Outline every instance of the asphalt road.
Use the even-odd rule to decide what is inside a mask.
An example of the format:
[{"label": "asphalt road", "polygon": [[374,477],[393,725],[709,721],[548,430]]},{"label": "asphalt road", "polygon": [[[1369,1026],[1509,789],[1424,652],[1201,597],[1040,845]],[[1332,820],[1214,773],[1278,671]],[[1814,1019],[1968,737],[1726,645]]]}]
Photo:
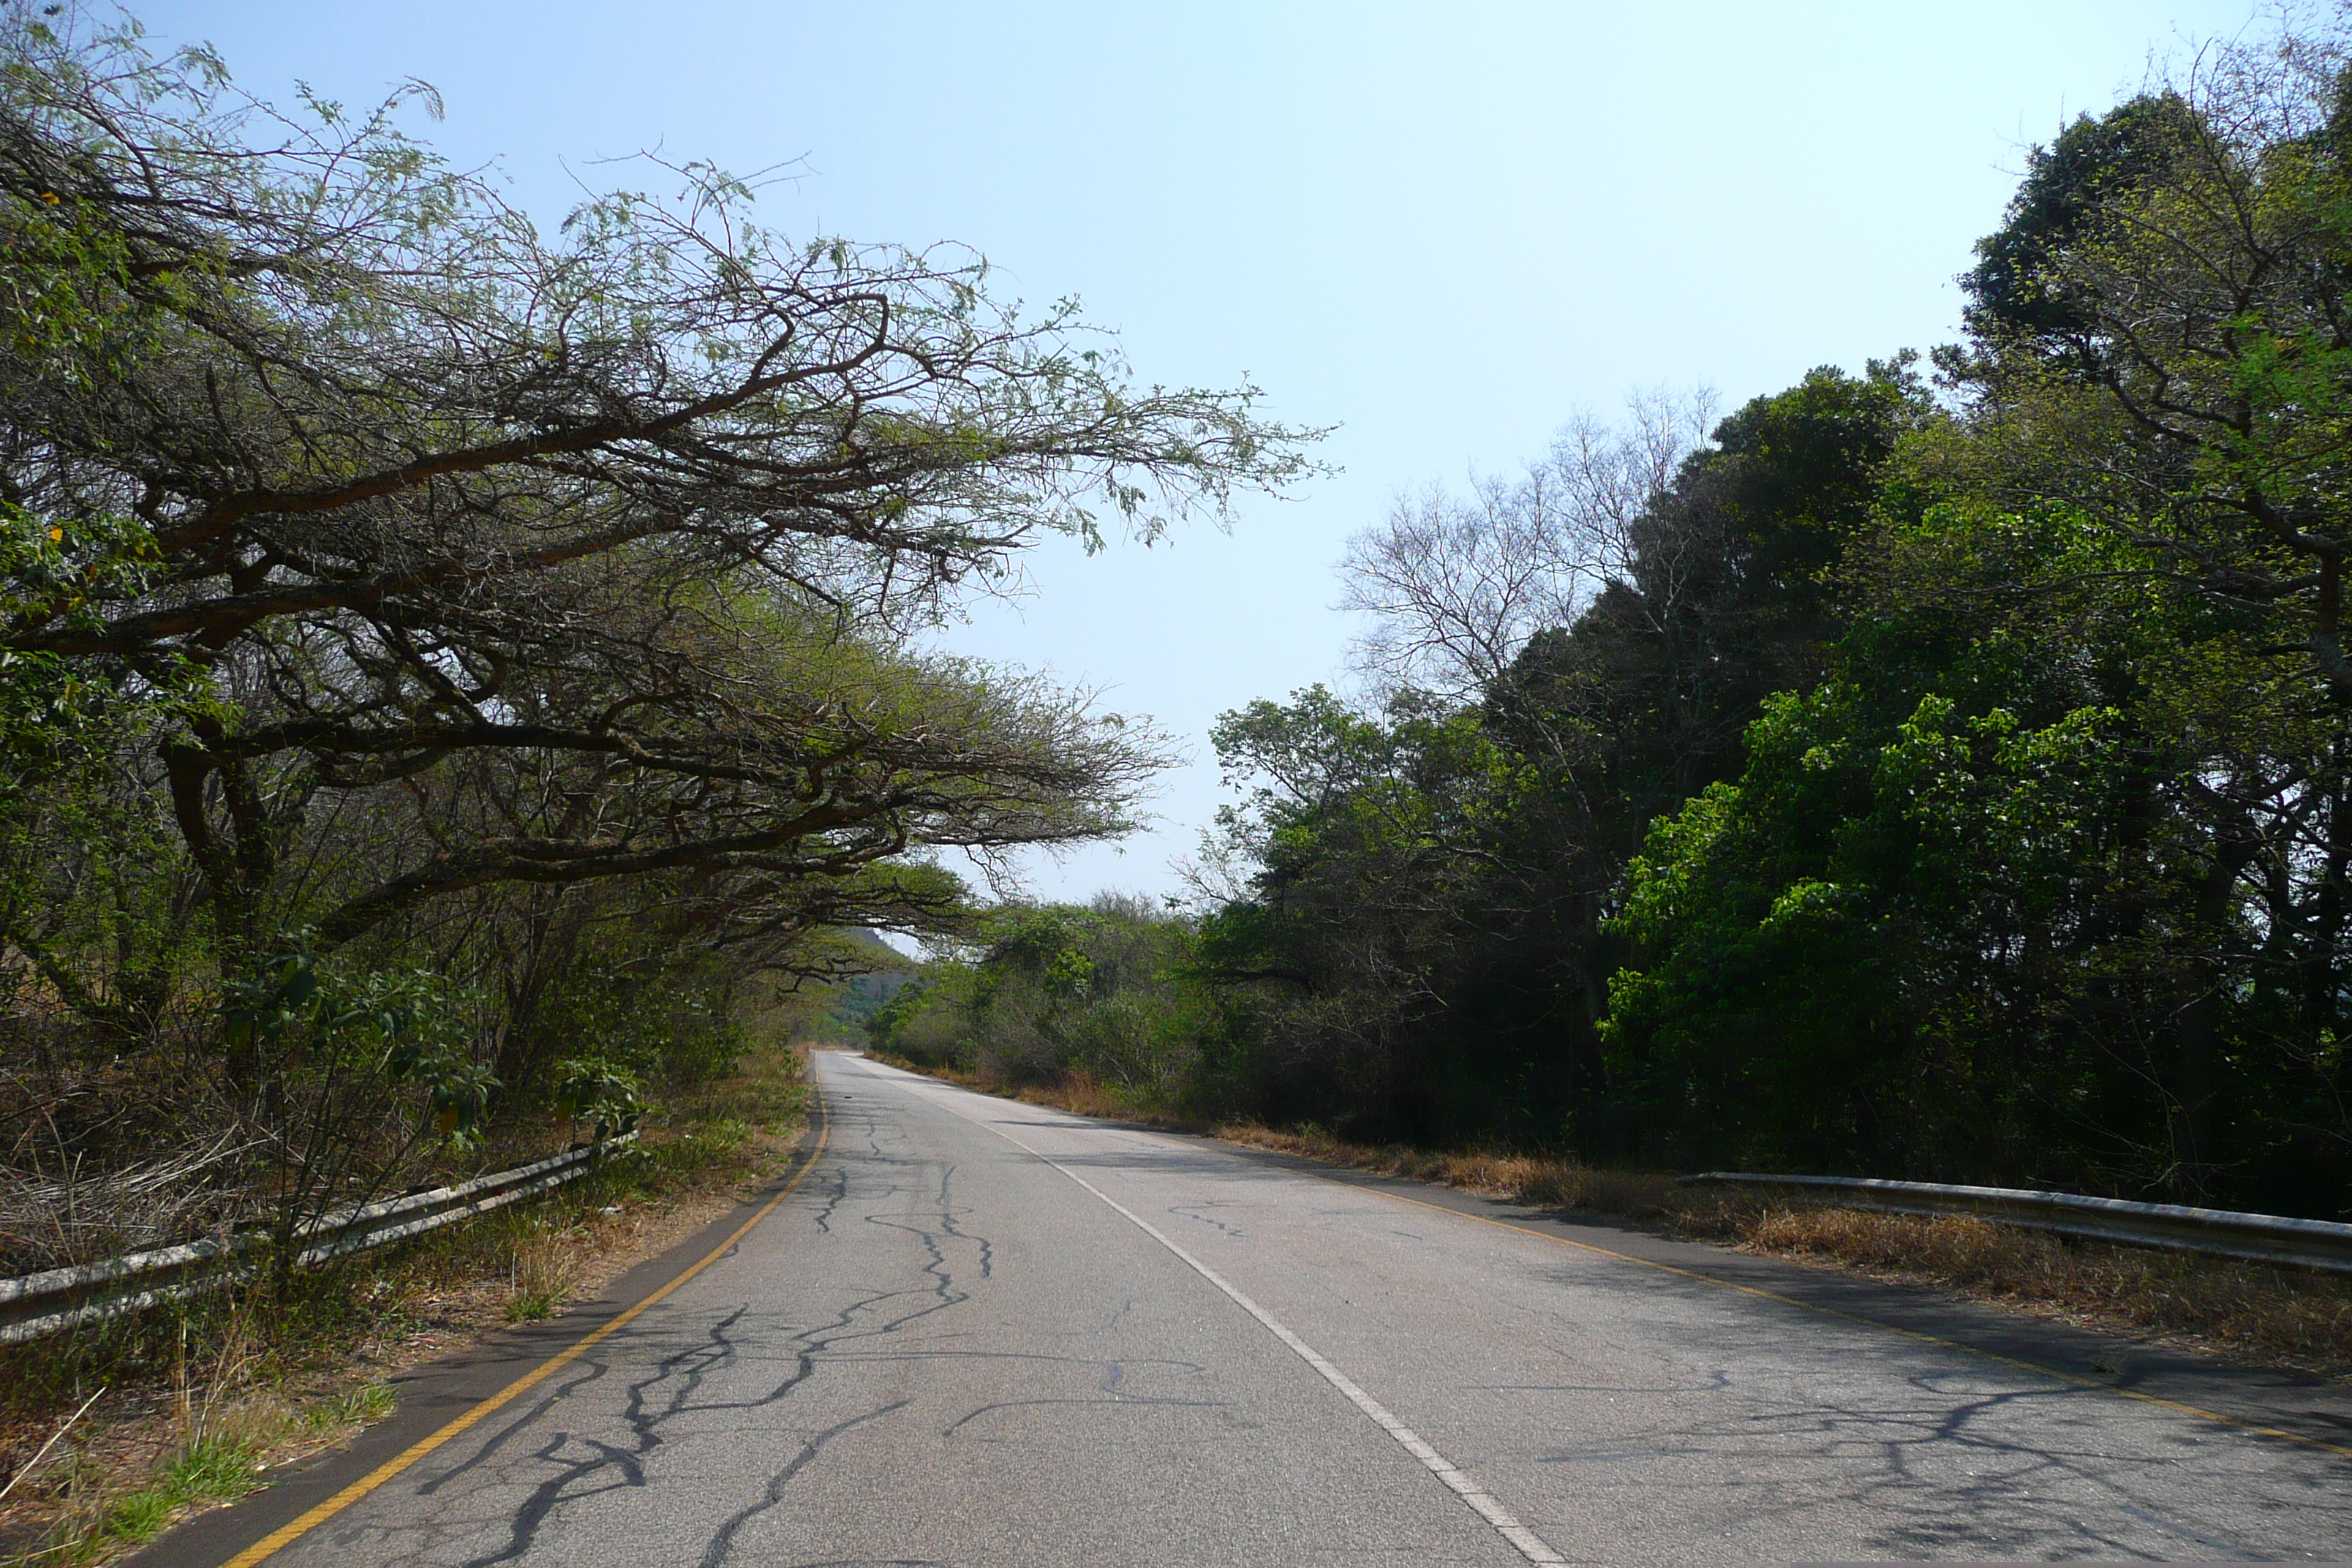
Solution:
[{"label": "asphalt road", "polygon": [[398,1472],[269,1560],[287,1568],[371,1568],[376,1564],[1304,1564],[1743,1563],[1897,1559],[2289,1560],[2352,1556],[2352,1407],[2337,1393],[2157,1359],[2118,1376],[2107,1342],[1778,1265],[1597,1226],[1565,1226],[1433,1189],[1329,1178],[1202,1142],[1108,1125],[969,1093],[841,1054],[816,1058],[830,1115],[829,1146],[803,1184],[727,1256],[488,1420]]}]

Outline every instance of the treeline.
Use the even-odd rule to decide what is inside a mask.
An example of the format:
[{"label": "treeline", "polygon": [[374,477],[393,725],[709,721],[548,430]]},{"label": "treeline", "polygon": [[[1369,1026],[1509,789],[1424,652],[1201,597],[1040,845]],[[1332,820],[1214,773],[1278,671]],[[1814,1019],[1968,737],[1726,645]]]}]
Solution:
[{"label": "treeline", "polygon": [[2344,558],[2352,548],[2352,75],[2337,40],[2300,37],[2209,51],[2187,78],[2074,124],[2032,155],[2015,200],[1966,276],[1966,342],[1848,374],[1827,369],[1715,421],[1700,405],[1646,399],[1621,429],[1578,425],[1520,479],[1411,502],[1353,542],[1342,574],[1371,623],[1366,700],[1315,689],[1226,715],[1213,740],[1242,801],[1220,817],[1181,914],[1122,904],[1010,911],[874,1020],[890,1049],[1018,1079],[1078,1070],[1154,1105],[1320,1123],[1366,1138],[1565,1148],[1595,1160],[2028,1184],[2338,1217],[2352,1208],[2352,1123],[2345,1096],[2347,731],[2352,680],[2343,647]]},{"label": "treeline", "polygon": [[1117,354],[1067,309],[1030,321],[992,301],[979,257],[782,237],[755,225],[754,190],[707,165],[636,164],[651,185],[588,200],[551,236],[399,129],[423,89],[365,113],[310,100],[288,111],[243,97],[204,49],[161,58],[77,5],[0,9],[0,1270],[172,1237],[267,1206],[281,1225],[445,1165],[629,1119],[660,1086],[724,1072],[746,1045],[746,1022],[798,984],[871,965],[844,929],[954,930],[969,900],[931,853],[1082,841],[1121,831],[1160,739],[1031,676],[938,655],[927,635],[970,589],[1006,580],[1039,537],[1138,532],[1299,470],[1296,441],[1252,415],[1248,394],[1133,388]]}]

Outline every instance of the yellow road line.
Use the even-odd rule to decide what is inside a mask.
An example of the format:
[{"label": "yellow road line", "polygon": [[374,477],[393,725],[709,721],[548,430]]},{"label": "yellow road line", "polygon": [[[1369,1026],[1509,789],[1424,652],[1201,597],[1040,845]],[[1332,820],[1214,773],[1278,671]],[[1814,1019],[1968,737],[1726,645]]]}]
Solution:
[{"label": "yellow road line", "polygon": [[1307,1172],[1317,1179],[1612,1258],[1982,1358],[2076,1386],[2114,1394],[2249,1433],[2352,1458],[2352,1447],[2268,1426],[2186,1403],[2126,1388],[1946,1338],[1664,1263],[1631,1255],[1527,1226],[1418,1199],[1368,1182]]},{"label": "yellow road line", "polygon": [[222,1568],[253,1568],[304,1534],[355,1503],[542,1382],[636,1319],[715,1263],[797,1189],[822,1155],[829,1137],[829,1118],[812,1075],[810,1089],[819,1117],[819,1135],[806,1160],[788,1184],[706,1256],[604,1325],[283,1526],[228,1559]]}]

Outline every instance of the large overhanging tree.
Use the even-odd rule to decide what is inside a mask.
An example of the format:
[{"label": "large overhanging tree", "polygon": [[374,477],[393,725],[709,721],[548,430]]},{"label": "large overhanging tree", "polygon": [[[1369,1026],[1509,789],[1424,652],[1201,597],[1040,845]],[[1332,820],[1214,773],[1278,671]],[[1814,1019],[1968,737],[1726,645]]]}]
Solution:
[{"label": "large overhanging tree", "polygon": [[[1030,322],[991,300],[976,258],[781,239],[749,222],[751,191],[708,167],[648,165],[674,197],[619,192],[584,204],[552,238],[401,133],[386,109],[355,123],[325,104],[286,117],[237,95],[206,53],[153,59],[127,34],[92,37],[10,10],[0,90],[0,484],[10,570],[0,631],[18,764],[93,703],[147,708],[174,820],[203,879],[226,952],[298,917],[332,946],[443,894],[489,883],[661,876],[716,929],[750,940],[818,920],[919,920],[940,901],[937,885],[878,870],[932,846],[990,853],[1117,832],[1158,755],[1155,739],[1045,685],[920,652],[915,639],[973,584],[1001,583],[1042,535],[1142,534],[1300,472],[1297,435],[1262,422],[1241,392],[1140,390],[1066,304]],[[357,845],[327,896],[289,908],[282,857],[308,823],[340,808]]]}]

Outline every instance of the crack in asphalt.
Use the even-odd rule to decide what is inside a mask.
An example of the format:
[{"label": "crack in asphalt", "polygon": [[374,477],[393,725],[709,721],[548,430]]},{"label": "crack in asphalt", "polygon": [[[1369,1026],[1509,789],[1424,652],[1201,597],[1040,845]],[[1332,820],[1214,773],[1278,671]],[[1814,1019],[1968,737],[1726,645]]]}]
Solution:
[{"label": "crack in asphalt", "polygon": [[[614,1377],[632,1359],[618,1339],[556,1381],[457,1462],[423,1482],[417,1495],[443,1492],[478,1476],[493,1495],[521,1484],[525,1495],[502,1504],[492,1518],[446,1520],[408,1535],[407,1544],[427,1550],[489,1527],[502,1539],[477,1544],[465,1568],[494,1568],[530,1554],[557,1520],[586,1500],[650,1485],[648,1465],[683,1419],[770,1414],[793,1401],[825,1371],[891,1363],[1003,1361],[1088,1369],[1104,1392],[1089,1397],[1000,1400],[976,1406],[946,1427],[942,1436],[961,1436],[973,1421],[1005,1410],[1069,1405],[1221,1408],[1225,1402],[1139,1395],[1120,1389],[1131,1367],[1201,1373],[1200,1363],[1169,1358],[1134,1360],[922,1347],[892,1342],[910,1328],[970,1301],[966,1275],[985,1280],[994,1274],[995,1244],[969,1225],[971,1208],[959,1201],[957,1163],[902,1155],[887,1119],[851,1100],[836,1111],[837,1147],[863,1142],[812,1189],[802,1212],[819,1235],[839,1235],[845,1218],[905,1237],[911,1279],[856,1294],[822,1321],[779,1332],[757,1318],[753,1302],[740,1301],[699,1325],[692,1342],[666,1349],[628,1379],[612,1441],[559,1429],[521,1455],[512,1451],[521,1435],[544,1433],[572,1397]],[[885,1421],[915,1402],[911,1394],[865,1407],[805,1438],[753,1500],[717,1523],[702,1552],[704,1568],[715,1568],[735,1552],[744,1531],[788,1500],[793,1484],[836,1438],[871,1422]],[[781,1356],[781,1374],[734,1398],[722,1395],[716,1380],[745,1369],[754,1345],[762,1359]],[[639,1353],[677,1321],[666,1315],[626,1337]]]},{"label": "crack in asphalt", "polygon": [[[866,1223],[906,1234],[919,1247],[918,1283],[862,1292],[824,1321],[782,1335],[789,1364],[782,1376],[748,1397],[709,1397],[715,1377],[745,1364],[743,1332],[753,1305],[740,1302],[703,1324],[693,1342],[667,1350],[629,1381],[618,1418],[625,1439],[610,1441],[559,1429],[521,1457],[509,1457],[518,1436],[544,1427],[575,1395],[618,1373],[619,1339],[557,1378],[457,1463],[424,1480],[416,1494],[429,1497],[483,1473],[494,1490],[525,1480],[527,1494],[500,1510],[503,1542],[467,1556],[465,1568],[488,1568],[520,1559],[538,1544],[551,1521],[586,1499],[648,1485],[647,1463],[680,1418],[765,1412],[792,1400],[829,1363],[922,1359],[940,1352],[862,1353],[856,1350],[967,1301],[948,1251],[950,1244],[971,1249],[982,1279],[992,1273],[993,1243],[967,1228],[954,1198],[955,1169],[951,1163],[912,1183],[906,1178],[936,1162],[905,1160],[885,1148],[882,1130],[868,1113],[866,1167],[886,1176],[877,1204],[920,1194],[928,1202],[919,1209],[861,1215]],[[792,1459],[767,1479],[761,1498],[719,1523],[705,1550],[704,1563],[719,1563],[745,1528],[783,1500],[793,1481],[841,1434],[905,1408],[911,1397],[885,1403],[831,1425],[801,1444]],[[820,1234],[829,1234],[856,1193],[852,1169],[845,1163],[818,1192],[820,1202],[803,1211]],[[490,1521],[456,1521],[410,1533],[410,1543],[426,1548]],[[639,1347],[659,1333],[650,1322],[626,1338]],[[514,1475],[518,1464],[536,1475]]]},{"label": "crack in asphalt", "polygon": [[457,1465],[426,1479],[416,1489],[419,1496],[431,1496],[450,1482],[461,1479],[496,1456],[509,1439],[522,1432],[577,1390],[602,1380],[610,1369],[599,1362],[585,1360],[575,1362],[564,1375],[542,1385],[544,1391],[496,1429],[479,1448]]},{"label": "crack in asphalt", "polygon": [[958,1215],[970,1211],[953,1205],[950,1198],[950,1184],[956,1168],[952,1163],[942,1165],[937,1197],[942,1232],[951,1237],[971,1241],[975,1245],[980,1279],[986,1279],[992,1276],[993,1244],[984,1237],[968,1236],[958,1228]]},{"label": "crack in asphalt", "polygon": [[1248,1234],[1238,1226],[1231,1226],[1202,1211],[1214,1207],[1237,1206],[1217,1202],[1204,1202],[1201,1204],[1171,1205],[1167,1212],[1178,1216],[1192,1219],[1213,1227],[1232,1238],[1245,1238]]},{"label": "crack in asphalt", "polygon": [[770,1479],[763,1499],[737,1512],[722,1525],[707,1546],[700,1560],[701,1568],[719,1568],[732,1550],[735,1538],[745,1525],[782,1503],[791,1481],[835,1437],[857,1426],[896,1412],[913,1403],[909,1396],[842,1420],[805,1441],[793,1459]]},{"label": "crack in asphalt", "polygon": [[847,1196],[849,1173],[845,1165],[831,1172],[830,1189],[825,1201],[812,1216],[814,1225],[819,1233],[828,1235],[832,1233],[831,1220],[834,1214]]}]

